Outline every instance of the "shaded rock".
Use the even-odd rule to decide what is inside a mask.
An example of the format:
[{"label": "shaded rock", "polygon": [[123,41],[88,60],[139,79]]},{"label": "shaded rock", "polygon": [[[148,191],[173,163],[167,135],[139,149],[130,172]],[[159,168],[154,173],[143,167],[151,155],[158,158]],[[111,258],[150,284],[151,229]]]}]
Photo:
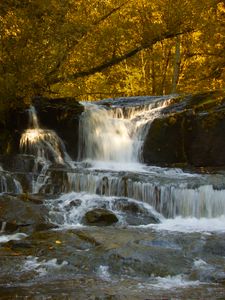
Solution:
[{"label": "shaded rock", "polygon": [[21,154],[17,154],[15,155],[0,155],[0,162],[5,170],[9,170],[14,172],[18,172],[24,174],[33,171],[35,163],[35,158],[33,155]]},{"label": "shaded rock", "polygon": [[145,163],[152,164],[171,166],[177,165],[181,166],[210,167],[225,167],[225,141],[224,137],[225,125],[225,93],[222,91],[203,93],[194,95],[190,95],[180,99],[180,109],[177,108],[178,104],[175,104],[177,110],[174,110],[174,105],[169,106],[163,110],[163,115],[153,121],[147,134],[143,147],[143,159]]},{"label": "shaded rock", "polygon": [[83,219],[86,224],[91,225],[105,226],[110,225],[114,223],[118,222],[118,219],[114,213],[106,209],[98,208],[96,208],[86,213]]},{"label": "shaded rock", "polygon": [[160,223],[160,222],[159,218],[149,211],[150,210],[145,209],[142,203],[138,203],[127,199],[119,199],[113,204],[113,208],[117,210],[122,212],[124,220],[125,220],[127,224],[135,226],[139,225],[143,225]]},{"label": "shaded rock", "polygon": [[10,233],[14,232],[18,229],[18,225],[14,223],[4,222],[6,221],[0,221],[0,233]]},{"label": "shaded rock", "polygon": [[13,108],[11,106],[10,109],[6,111],[4,111],[4,119],[0,119],[0,133],[1,131],[0,140],[0,153],[3,155],[14,155],[18,153],[19,153],[19,146],[20,138],[23,132],[27,127],[28,123],[28,114],[26,110],[28,107],[21,106]]},{"label": "shaded rock", "polygon": [[184,152],[187,141],[185,138],[185,133],[186,123],[188,122],[187,118],[189,118],[184,114],[180,113],[175,115],[158,118],[153,121],[150,128],[145,140],[143,148],[143,157],[145,163],[160,164],[186,163],[187,159]]},{"label": "shaded rock", "polygon": [[76,159],[78,155],[78,144],[79,122],[79,118],[84,109],[83,105],[80,104],[76,99],[72,98],[55,98],[51,99],[42,97],[37,97],[33,99],[33,103],[37,111],[39,121],[41,126],[56,131],[59,136],[63,141],[70,156],[74,159]]},{"label": "shaded rock", "polygon": [[[49,224],[47,218],[48,210],[44,205],[40,204],[36,204],[28,200],[21,199],[20,197],[8,195],[1,195],[0,200],[0,221],[4,223],[2,223],[2,230],[5,222],[7,224],[5,229],[9,228],[9,231],[14,231],[19,230],[24,232],[36,230],[39,226],[39,229],[45,227],[44,230]],[[46,226],[42,225],[46,223]]]}]

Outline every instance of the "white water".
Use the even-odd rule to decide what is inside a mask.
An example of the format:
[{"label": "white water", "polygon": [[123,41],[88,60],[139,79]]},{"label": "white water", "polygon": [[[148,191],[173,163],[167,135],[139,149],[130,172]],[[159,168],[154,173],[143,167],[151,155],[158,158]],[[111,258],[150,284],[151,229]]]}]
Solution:
[{"label": "white water", "polygon": [[141,289],[150,289],[150,290],[154,289],[165,290],[169,290],[177,288],[184,288],[196,286],[203,284],[199,281],[194,281],[188,280],[188,278],[184,275],[178,275],[176,276],[156,277],[151,278],[151,282],[147,283],[142,283],[138,285],[138,288]]},{"label": "white water", "polygon": [[139,208],[141,219],[141,212],[144,216],[149,215],[153,215],[157,219],[164,219],[161,215],[154,210],[154,208],[146,203],[142,203],[138,201],[131,199],[122,199],[118,197],[105,197],[97,195],[89,194],[84,192],[80,193],[71,192],[71,193],[62,195],[57,199],[52,200],[47,200],[46,204],[50,209],[50,218],[51,222],[63,227],[73,227],[82,226],[84,217],[87,212],[92,210],[96,208],[103,208],[108,210],[114,212],[118,219],[118,224],[123,225],[127,224],[123,210],[123,204],[126,204],[127,209],[130,205],[134,205]]},{"label": "white water", "polygon": [[26,237],[27,237],[27,235],[23,233],[14,233],[16,234],[6,235],[0,235],[0,243],[7,243],[8,241],[15,240],[17,241],[22,239]]},{"label": "white water", "polygon": [[[199,219],[191,217],[187,218],[179,217],[177,217],[173,219],[164,219],[164,220],[161,224],[153,225],[149,225],[149,227],[156,229],[154,230],[166,231],[175,232],[190,233],[197,232],[209,234],[216,232],[219,233],[225,233],[225,215],[222,215],[222,216],[214,218],[199,218]],[[142,227],[146,227],[148,226],[144,226]]]},{"label": "white water", "polygon": [[[126,221],[126,214],[129,210],[129,204],[132,208],[134,204],[137,207],[139,212],[133,215],[138,214],[140,219],[144,218],[148,215],[153,215],[161,222],[158,224],[141,225],[141,220],[139,225],[134,226],[155,229],[153,230],[189,233],[196,232],[211,233],[216,232],[221,233],[225,233],[225,215],[222,214],[213,218],[211,217],[200,217],[196,218],[191,215],[187,217],[179,215],[173,218],[165,218],[154,209],[154,207],[144,202],[137,201],[130,198],[126,198],[103,196],[96,195],[83,192],[79,193],[71,192],[72,193],[65,194],[54,200],[47,200],[46,204],[50,209],[50,220],[61,227],[66,228],[83,226],[83,218],[87,212],[96,208],[104,208],[114,212],[118,219],[119,220],[117,225],[129,226]],[[125,205],[126,209],[124,214],[123,208],[123,204]]]},{"label": "white water", "polygon": [[68,179],[65,183],[64,190],[70,191],[74,191],[79,193],[85,191],[91,194],[95,194],[109,196],[126,197],[144,202],[149,204],[166,217],[173,218],[177,216],[202,218],[200,217],[214,218],[218,216],[225,215],[225,205],[224,190],[220,190],[214,189],[212,185],[201,185],[195,188],[188,188],[188,182],[196,181],[198,177],[194,178],[186,174],[169,172],[164,174],[154,173],[146,173],[137,175],[133,178],[133,174],[125,173],[120,174],[120,173],[113,174],[96,172],[96,171],[86,173],[81,171],[76,173],[67,173]]},{"label": "white water", "polygon": [[[99,105],[85,103],[85,110],[80,119],[79,156],[83,161],[77,170],[67,154],[63,143],[54,131],[41,129],[38,120],[36,112],[32,106],[29,112],[30,120],[29,128],[23,135],[21,139],[21,150],[34,154],[36,163],[34,172],[39,172],[39,176],[34,177],[32,192],[37,193],[41,190],[45,193],[45,185],[51,177],[51,172],[48,172],[50,166],[54,163],[70,166],[74,171],[68,172],[62,182],[62,192],[70,192],[85,193],[78,197],[84,198],[85,205],[90,206],[90,201],[86,199],[86,194],[101,195],[93,202],[110,202],[108,197],[125,197],[146,203],[167,218],[175,218],[179,216],[186,218],[205,218],[214,219],[225,215],[225,191],[215,189],[211,183],[205,180],[203,185],[198,183],[194,189],[188,185],[190,178],[194,178],[191,182],[198,180],[199,175],[188,174],[176,169],[166,169],[155,167],[148,167],[140,163],[141,149],[147,130],[153,120],[161,114],[161,110],[170,103],[170,99],[162,100],[147,105],[126,108],[112,107],[108,109]],[[75,223],[80,223],[79,209],[76,208],[77,212]],[[48,185],[47,192],[51,190]],[[54,193],[54,185],[51,192]],[[115,172],[110,175],[110,171]]]},{"label": "white water", "polygon": [[112,116],[112,112],[113,111],[109,112],[104,108],[93,105],[89,105],[85,107],[86,111],[81,118],[80,125],[80,130],[79,155],[80,159],[90,159],[107,161],[128,162],[135,161],[135,157],[132,150],[133,141],[131,137],[131,133],[132,129],[130,122],[128,120],[120,119],[116,119]]},{"label": "white water", "polygon": [[48,260],[44,260],[40,261],[38,257],[28,256],[25,261],[23,266],[23,270],[26,271],[34,271],[40,276],[44,276],[48,274],[50,272],[56,272],[54,271],[59,270],[63,267],[68,265],[68,262],[66,261],[61,262],[63,263],[59,263],[56,258],[55,258]]},{"label": "white water", "polygon": [[93,104],[85,103],[85,111],[80,118],[79,151],[79,159],[88,159],[107,162],[128,163],[138,163],[141,159],[142,146],[146,134],[151,123],[156,117],[160,115],[161,109],[170,103],[169,99],[156,103],[144,105],[142,109],[138,108],[126,108],[125,112],[120,108],[107,109],[101,106]]},{"label": "white water", "polygon": [[38,176],[33,178],[32,185],[32,193],[38,193],[47,180],[46,174],[50,165],[54,163],[62,165],[72,165],[72,161],[65,149],[64,143],[59,137],[53,130],[43,129],[40,128],[37,115],[35,108],[32,105],[29,111],[29,127],[22,135],[20,141],[20,148],[22,153],[34,155],[35,161],[33,172],[35,173],[39,173]]},{"label": "white water", "polygon": [[43,129],[40,128],[37,115],[35,108],[32,105],[29,111],[29,128],[22,134],[20,142],[20,147],[22,152],[35,155],[39,162],[47,163],[51,162],[59,164],[63,164],[70,163],[71,159],[67,153],[63,141],[59,137],[53,130]]}]

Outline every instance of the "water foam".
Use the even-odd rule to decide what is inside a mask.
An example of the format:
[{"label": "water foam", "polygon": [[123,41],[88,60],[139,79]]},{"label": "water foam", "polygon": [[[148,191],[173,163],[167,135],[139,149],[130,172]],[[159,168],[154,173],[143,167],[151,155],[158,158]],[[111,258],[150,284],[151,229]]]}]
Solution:
[{"label": "water foam", "polygon": [[190,218],[187,218],[177,217],[173,219],[164,219],[162,223],[155,225],[148,225],[144,227],[148,227],[147,226],[154,228],[155,230],[166,231],[176,232],[191,233],[195,232],[206,233],[224,233],[225,231],[225,215],[219,217],[215,218],[200,218],[200,219],[188,217]]},{"label": "water foam", "polygon": [[179,288],[186,288],[201,285],[199,284],[204,284],[199,281],[198,280],[194,281],[189,280],[187,277],[181,274],[179,275],[173,276],[159,277],[155,277],[151,278],[153,282],[147,283],[142,283],[138,284],[138,287],[141,289],[145,288],[146,289],[150,289],[169,290]]},{"label": "water foam", "polygon": [[44,276],[48,274],[50,272],[48,271],[53,271],[59,269],[60,269],[65,266],[69,264],[68,263],[67,261],[62,261],[62,263],[59,263],[56,258],[51,259],[49,260],[45,260],[39,261],[38,257],[28,256],[25,261],[23,266],[23,270],[26,271],[34,271],[40,276]]},{"label": "water foam", "polygon": [[26,237],[27,237],[27,235],[23,233],[14,233],[16,234],[6,235],[0,235],[0,243],[7,243],[8,241],[15,240],[20,240]]}]

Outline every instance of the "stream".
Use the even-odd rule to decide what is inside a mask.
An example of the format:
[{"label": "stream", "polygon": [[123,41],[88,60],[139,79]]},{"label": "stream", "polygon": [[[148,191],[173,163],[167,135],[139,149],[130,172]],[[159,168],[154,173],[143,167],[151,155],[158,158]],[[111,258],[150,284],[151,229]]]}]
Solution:
[{"label": "stream", "polygon": [[[73,161],[66,151],[66,147],[56,132],[41,127],[34,106],[29,111],[30,123],[20,140],[20,158],[24,163],[23,172],[6,170],[0,167],[0,204],[3,210],[0,226],[0,299],[7,299],[152,299],[224,299],[225,286],[225,176],[223,172],[208,174],[201,174],[174,168],[165,168],[145,165],[142,161],[142,148],[144,139],[152,122],[170,102],[170,97],[155,97],[150,102],[143,97],[142,103],[123,106],[115,101],[111,106],[104,106],[104,102],[95,104],[83,103],[85,110],[80,119],[79,148],[79,156],[77,161]],[[88,212],[94,212],[94,222],[88,218]],[[7,214],[4,205],[10,205]]]}]

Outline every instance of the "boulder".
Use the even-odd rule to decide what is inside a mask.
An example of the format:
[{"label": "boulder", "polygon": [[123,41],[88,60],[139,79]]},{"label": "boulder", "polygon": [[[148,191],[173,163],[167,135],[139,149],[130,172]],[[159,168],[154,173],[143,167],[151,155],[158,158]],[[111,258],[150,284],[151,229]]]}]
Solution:
[{"label": "boulder", "polygon": [[83,219],[84,223],[88,225],[101,226],[106,226],[111,225],[119,221],[116,215],[112,212],[106,209],[100,208],[96,208],[87,212],[86,213]]},{"label": "boulder", "polygon": [[41,199],[38,203],[37,201],[29,200],[29,196],[27,197],[24,195],[19,196],[7,195],[0,195],[0,230],[3,232],[11,232],[19,230],[25,232],[31,232],[35,230],[44,230],[52,228],[52,224],[47,221],[48,212],[47,208],[41,203]]},{"label": "boulder", "polygon": [[160,223],[160,222],[159,218],[151,212],[145,208],[141,202],[139,203],[130,199],[125,199],[121,198],[123,199],[118,199],[113,205],[113,209],[117,210],[118,211],[123,215],[123,219],[125,220],[128,225],[138,226],[139,225],[155,224]]},{"label": "boulder", "polygon": [[154,120],[151,125],[144,142],[143,149],[143,163],[167,166],[181,165],[179,166],[209,167],[225,167],[225,141],[224,137],[225,127],[225,93],[221,91],[204,93],[177,99],[178,103],[172,105],[164,109],[162,116]]}]

